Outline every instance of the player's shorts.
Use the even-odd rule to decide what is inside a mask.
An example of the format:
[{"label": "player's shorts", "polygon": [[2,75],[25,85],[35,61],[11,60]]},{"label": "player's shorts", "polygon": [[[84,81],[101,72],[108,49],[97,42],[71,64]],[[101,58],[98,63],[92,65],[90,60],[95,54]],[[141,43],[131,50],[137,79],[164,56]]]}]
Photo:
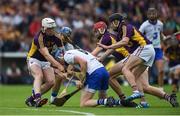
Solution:
[{"label": "player's shorts", "polygon": [[180,64],[177,64],[177,65],[170,68],[169,69],[170,72],[174,72],[175,70],[180,68]]},{"label": "player's shorts", "polygon": [[85,91],[92,92],[90,93],[95,93],[96,91],[97,90],[102,91],[106,91],[108,88],[109,74],[105,68],[103,67],[96,69],[94,72],[89,75],[87,73],[85,84]]},{"label": "player's shorts", "polygon": [[154,48],[155,50],[155,61],[163,59],[163,52],[161,48]]},{"label": "player's shorts", "polygon": [[150,66],[151,67],[154,61],[155,57],[155,51],[153,47],[154,46],[150,44],[150,45],[141,46],[136,49],[133,53],[133,55],[137,56],[144,60],[145,62],[143,63],[147,66]]},{"label": "player's shorts", "polygon": [[29,68],[33,65],[35,64],[41,68],[42,69],[46,69],[51,67],[49,62],[45,61],[41,61],[35,58],[31,58],[27,59],[28,68]]}]

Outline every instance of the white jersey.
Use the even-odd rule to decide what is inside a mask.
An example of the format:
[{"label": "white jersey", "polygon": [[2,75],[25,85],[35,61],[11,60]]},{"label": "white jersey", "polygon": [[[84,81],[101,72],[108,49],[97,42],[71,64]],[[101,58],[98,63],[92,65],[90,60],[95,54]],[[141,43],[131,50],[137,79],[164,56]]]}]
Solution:
[{"label": "white jersey", "polygon": [[163,30],[163,23],[159,20],[158,19],[156,24],[151,24],[148,20],[144,22],[140,27],[139,31],[143,33],[147,38],[148,39],[151,41],[155,49],[156,48],[161,48],[160,39],[161,41],[160,36],[160,34]]},{"label": "white jersey", "polygon": [[74,58],[76,56],[80,57],[86,61],[87,61],[87,72],[89,75],[95,71],[95,70],[99,68],[104,67],[93,55],[88,52],[81,49],[73,49],[75,50],[70,50],[65,53],[64,58],[65,62],[69,64],[72,64],[76,67],[74,68],[80,69],[79,65],[77,65],[75,64],[74,63]]}]

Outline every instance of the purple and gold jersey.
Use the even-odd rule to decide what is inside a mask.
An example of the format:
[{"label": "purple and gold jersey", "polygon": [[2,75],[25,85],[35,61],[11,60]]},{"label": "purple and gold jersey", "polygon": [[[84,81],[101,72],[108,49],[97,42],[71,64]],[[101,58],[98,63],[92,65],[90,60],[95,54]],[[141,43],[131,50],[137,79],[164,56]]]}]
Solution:
[{"label": "purple and gold jersey", "polygon": [[118,29],[118,38],[122,39],[123,37],[127,37],[129,38],[129,42],[128,46],[130,49],[130,51],[128,52],[132,53],[136,48],[140,46],[144,46],[152,43],[144,36],[143,35],[143,34],[136,29],[133,25],[129,24],[125,24],[121,25]]},{"label": "purple and gold jersey", "polygon": [[[108,46],[114,44],[118,41],[116,36],[115,35],[110,33],[107,31],[106,31],[102,37],[100,41],[101,44],[108,45]],[[121,60],[129,55],[129,53],[126,47],[123,47],[119,48],[115,49],[115,50],[112,55],[116,57],[118,59],[116,60]]]},{"label": "purple and gold jersey", "polygon": [[46,35],[40,31],[40,32],[37,33],[32,41],[31,47],[27,55],[27,58],[35,58],[41,61],[47,61],[45,58],[39,51],[40,48],[47,47],[47,48],[49,52],[49,54],[52,50],[54,45],[58,46],[58,47],[62,46],[61,40],[57,37],[53,35],[54,36],[50,36]]}]

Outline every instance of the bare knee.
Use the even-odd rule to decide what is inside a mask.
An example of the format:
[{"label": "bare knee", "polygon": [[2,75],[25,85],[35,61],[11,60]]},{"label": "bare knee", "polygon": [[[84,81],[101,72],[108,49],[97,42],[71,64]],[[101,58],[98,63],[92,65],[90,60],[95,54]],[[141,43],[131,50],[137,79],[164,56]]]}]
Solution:
[{"label": "bare knee", "polygon": [[84,102],[80,102],[80,107],[87,107],[86,103]]}]

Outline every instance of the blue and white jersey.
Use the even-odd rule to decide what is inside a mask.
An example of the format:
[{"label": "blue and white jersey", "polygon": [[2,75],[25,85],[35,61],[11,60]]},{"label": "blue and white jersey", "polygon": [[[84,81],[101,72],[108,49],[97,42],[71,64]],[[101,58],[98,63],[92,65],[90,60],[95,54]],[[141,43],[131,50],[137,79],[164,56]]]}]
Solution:
[{"label": "blue and white jersey", "polygon": [[96,69],[98,69],[102,67],[104,67],[93,55],[86,51],[81,49],[76,49],[74,50],[70,50],[66,52],[65,51],[64,59],[66,63],[71,64],[75,66],[75,68],[80,69],[79,65],[78,64],[74,64],[74,57],[76,56],[80,57],[86,61],[87,61],[87,72],[89,75],[93,73]]},{"label": "blue and white jersey", "polygon": [[160,39],[161,41],[160,36],[162,31],[163,33],[163,23],[159,20],[158,19],[156,24],[151,24],[148,20],[146,21],[140,26],[139,31],[143,33],[147,38],[148,39],[151,41],[155,49],[156,48],[161,48],[161,46]]},{"label": "blue and white jersey", "polygon": [[64,43],[64,46],[58,47],[55,45],[53,47],[53,51],[52,49],[51,56],[52,54],[54,58],[57,59],[61,56],[59,55],[64,55],[64,54],[66,51],[74,49],[73,45],[68,43]]}]

